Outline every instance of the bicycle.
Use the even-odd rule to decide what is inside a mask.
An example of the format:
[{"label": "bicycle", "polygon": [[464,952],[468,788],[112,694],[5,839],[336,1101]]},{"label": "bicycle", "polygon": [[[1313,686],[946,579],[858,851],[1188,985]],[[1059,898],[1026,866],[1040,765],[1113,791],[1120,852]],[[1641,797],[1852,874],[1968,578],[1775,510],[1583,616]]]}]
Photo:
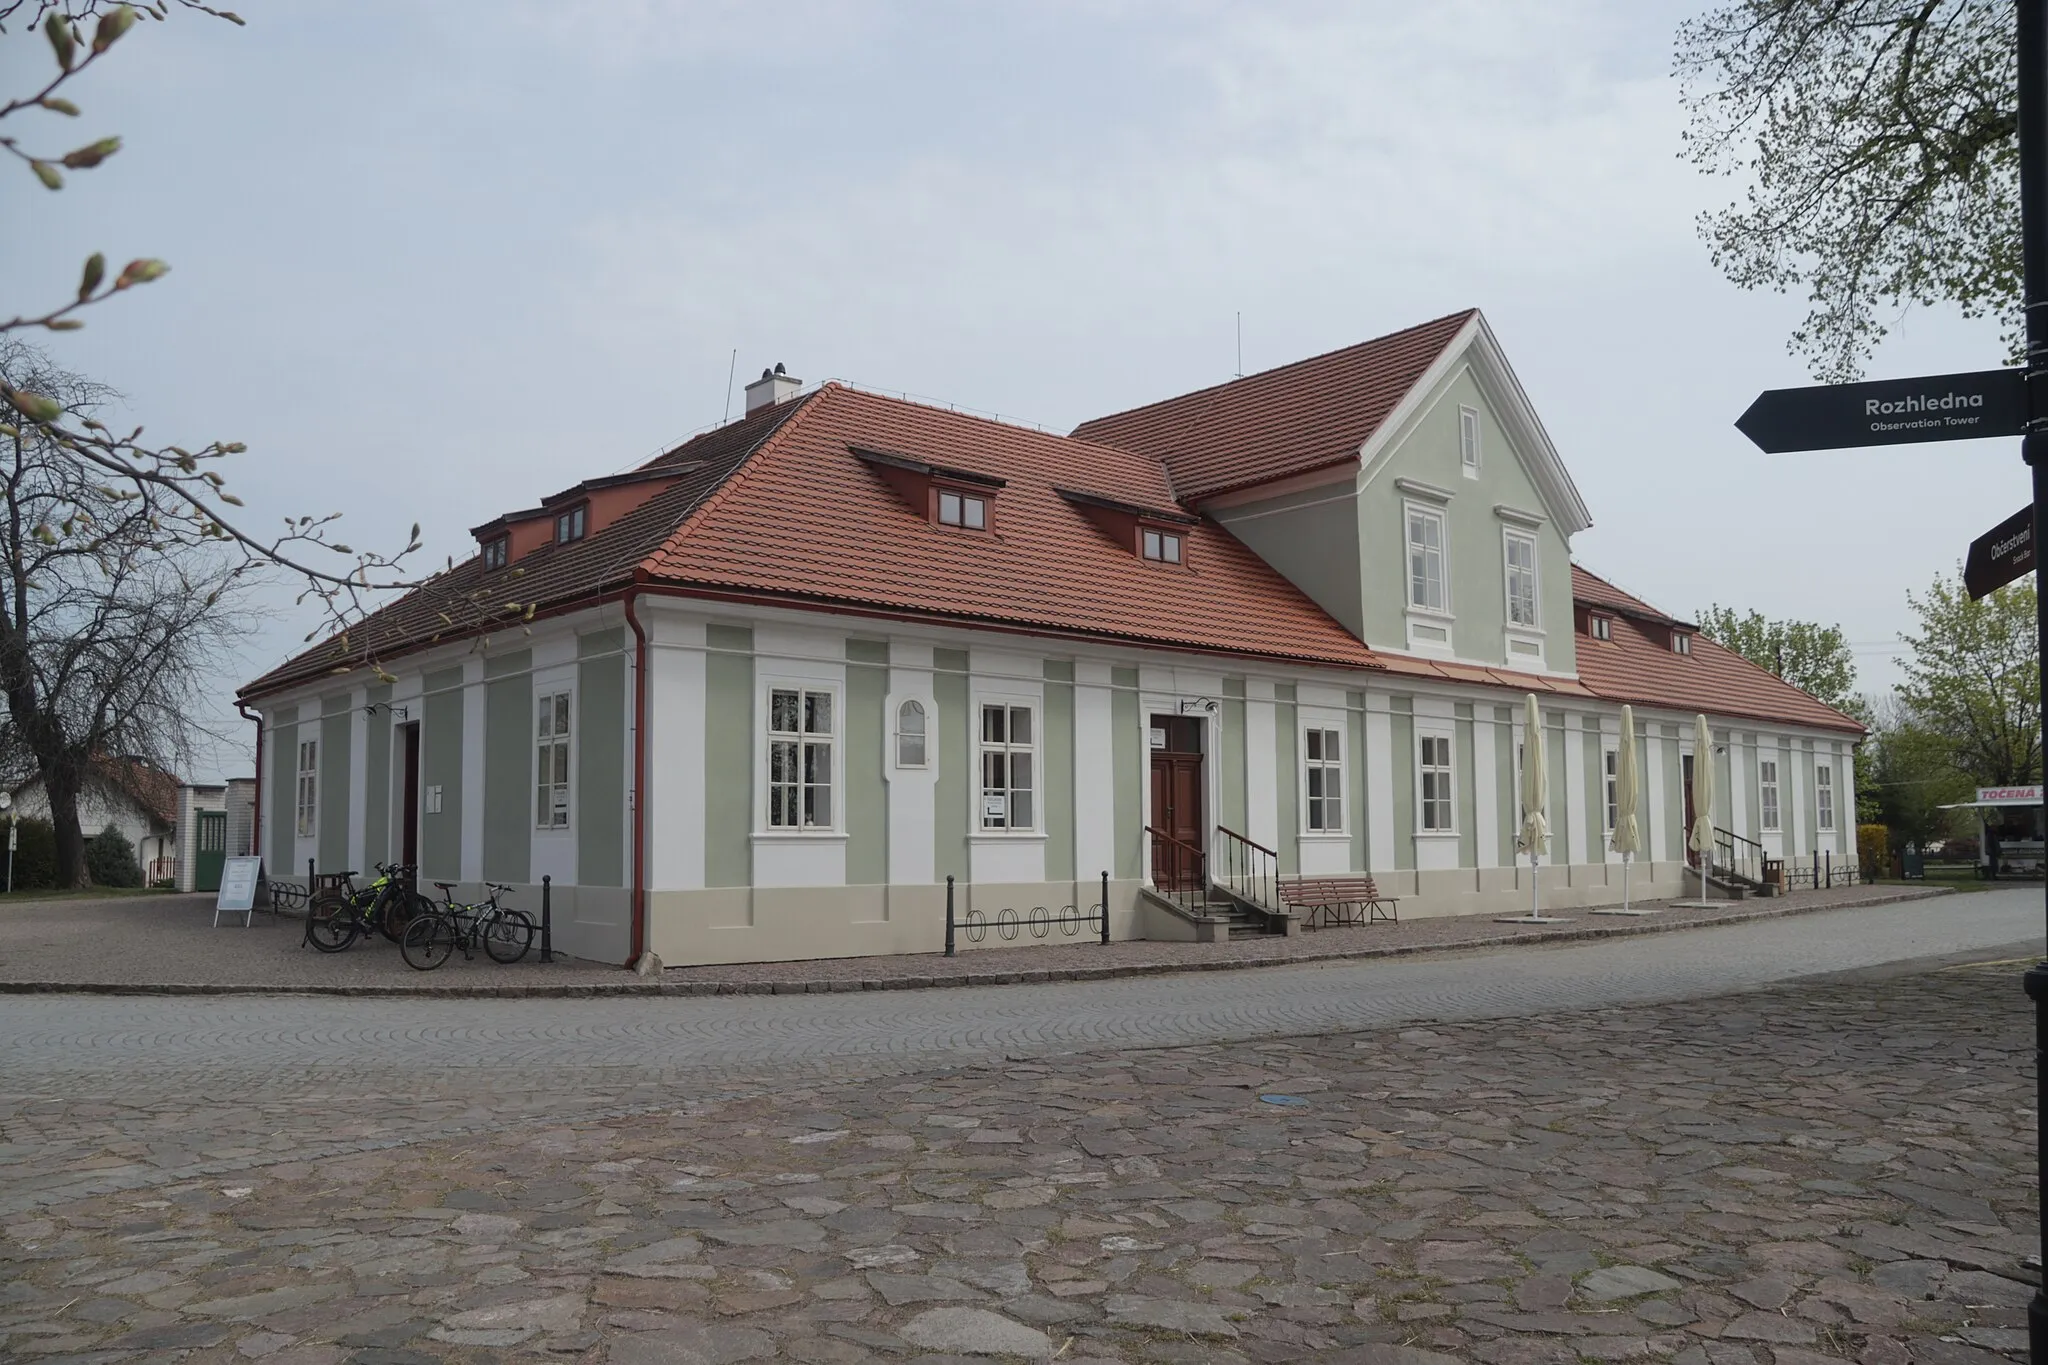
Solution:
[{"label": "bicycle", "polygon": [[454,883],[435,882],[445,898],[440,905],[430,904],[430,912],[414,918],[407,926],[400,943],[401,953],[409,966],[422,971],[432,970],[446,961],[458,945],[468,961],[479,942],[493,961],[508,965],[520,961],[530,949],[535,932],[533,921],[524,912],[500,906],[500,893],[511,893],[513,887],[488,882],[486,900],[472,904],[458,904],[453,898]]},{"label": "bicycle", "polygon": [[357,938],[375,932],[394,942],[401,942],[407,925],[420,915],[433,913],[433,904],[414,889],[414,867],[378,864],[380,877],[366,887],[357,888],[352,871],[339,874],[341,886],[310,909],[306,937],[319,952],[338,953],[353,945]]}]

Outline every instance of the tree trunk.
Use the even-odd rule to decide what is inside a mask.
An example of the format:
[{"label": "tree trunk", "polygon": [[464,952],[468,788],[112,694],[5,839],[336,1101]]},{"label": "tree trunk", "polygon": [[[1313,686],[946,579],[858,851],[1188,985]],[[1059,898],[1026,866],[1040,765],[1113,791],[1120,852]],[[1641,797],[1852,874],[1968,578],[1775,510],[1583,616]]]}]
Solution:
[{"label": "tree trunk", "polygon": [[83,839],[78,812],[79,783],[68,773],[53,772],[45,775],[44,787],[49,801],[54,835],[58,889],[78,889],[87,886]]}]

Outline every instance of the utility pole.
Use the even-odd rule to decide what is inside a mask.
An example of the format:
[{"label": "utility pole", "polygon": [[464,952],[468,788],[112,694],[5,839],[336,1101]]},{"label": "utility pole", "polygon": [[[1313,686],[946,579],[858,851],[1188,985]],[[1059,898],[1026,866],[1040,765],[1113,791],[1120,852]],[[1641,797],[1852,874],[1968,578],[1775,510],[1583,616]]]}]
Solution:
[{"label": "utility pole", "polygon": [[[2025,337],[2025,424],[2021,453],[2031,472],[2033,499],[2033,545],[2038,547],[2048,510],[2048,386],[2048,0],[2017,0],[2018,126]],[[2023,985],[2035,1008],[2037,1184],[2043,1250],[2048,1250],[2048,959],[2026,972]],[[2028,1310],[2030,1360],[2036,1365],[2048,1365],[2048,1289],[2039,1279]],[[2048,672],[2048,593],[2037,592],[2037,628],[2044,672]],[[2048,1263],[2042,1264],[2041,1276],[2048,1277]]]}]

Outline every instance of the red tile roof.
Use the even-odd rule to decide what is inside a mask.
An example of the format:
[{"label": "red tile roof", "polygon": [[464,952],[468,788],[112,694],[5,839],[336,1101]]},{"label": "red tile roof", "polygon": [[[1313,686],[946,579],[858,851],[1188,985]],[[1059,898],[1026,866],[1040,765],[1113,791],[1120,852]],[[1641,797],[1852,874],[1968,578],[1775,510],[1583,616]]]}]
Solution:
[{"label": "red tile roof", "polygon": [[1082,423],[1073,433],[1077,438],[1134,451],[1165,463],[1178,496],[1191,500],[1332,466],[1355,456],[1476,313],[1468,309],[1403,331],[1177,397]]},{"label": "red tile roof", "polygon": [[1705,713],[1712,717],[1741,717],[1864,734],[1863,725],[1702,635],[1693,634],[1688,656],[1673,653],[1660,622],[1684,625],[1574,563],[1573,589],[1576,602],[1615,612],[1611,641],[1601,641],[1582,634],[1575,639],[1579,677],[1593,695],[1609,700]]},{"label": "red tile roof", "polygon": [[[1077,634],[1212,652],[1226,652],[1358,668],[1379,667],[1378,657],[1239,541],[1211,522],[1188,525],[1183,565],[1146,562],[1131,545],[1115,543],[1059,490],[1079,491],[1141,507],[1175,506],[1160,464],[1128,452],[828,384],[642,566],[647,579],[695,589],[935,616],[1031,631]],[[883,449],[910,461],[1004,479],[991,504],[989,534],[939,527],[913,508],[857,450]]]}]

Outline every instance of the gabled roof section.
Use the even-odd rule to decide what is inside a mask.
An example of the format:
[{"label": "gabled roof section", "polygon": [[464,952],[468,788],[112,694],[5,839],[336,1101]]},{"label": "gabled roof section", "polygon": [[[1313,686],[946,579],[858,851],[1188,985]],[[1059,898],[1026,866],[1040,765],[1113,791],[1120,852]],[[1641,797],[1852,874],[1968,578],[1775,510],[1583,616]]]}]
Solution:
[{"label": "gabled roof section", "polygon": [[[634,569],[755,452],[815,396],[791,399],[694,437],[636,470],[634,476],[673,477],[675,481],[611,524],[572,544],[545,543],[503,570],[485,571],[481,554],[463,560],[371,614],[346,636],[331,636],[242,688],[238,695],[247,698],[393,658],[438,642],[511,627],[530,603],[538,613],[572,606],[632,581]],[[521,603],[520,614],[504,610],[511,601]]]},{"label": "gabled roof section", "polygon": [[595,492],[677,478],[691,469],[700,467],[699,462],[677,462],[670,464],[653,464],[622,473],[588,479],[543,499],[538,505],[519,511],[502,514],[481,525],[471,528],[471,535],[482,537],[518,521],[542,517]]},{"label": "gabled roof section", "polygon": [[1859,738],[1866,732],[1862,724],[1702,635],[1693,634],[1688,655],[1673,653],[1668,641],[1669,628],[1693,629],[1688,622],[1677,621],[1574,563],[1573,584],[1575,603],[1612,613],[1617,619],[1607,642],[1580,635],[1574,640],[1579,678],[1594,695],[1604,699],[1707,714],[1711,717],[1738,717],[1840,731]]},{"label": "gabled roof section", "polygon": [[1184,395],[1082,423],[1073,436],[1150,456],[1168,466],[1175,491],[1188,501],[1314,471],[1354,459],[1479,313],[1467,309],[1402,331]]},{"label": "gabled roof section", "polygon": [[[1163,466],[1141,455],[829,384],[759,454],[644,563],[645,577],[688,590],[1052,634],[1360,668],[1379,668],[1379,658],[1225,530],[1205,520],[1187,526],[1185,564],[1155,564],[1109,541],[1057,490],[1083,486],[1099,497],[1141,508],[1175,507]],[[857,449],[1006,481],[992,533],[964,533],[936,525],[912,511]]]}]

